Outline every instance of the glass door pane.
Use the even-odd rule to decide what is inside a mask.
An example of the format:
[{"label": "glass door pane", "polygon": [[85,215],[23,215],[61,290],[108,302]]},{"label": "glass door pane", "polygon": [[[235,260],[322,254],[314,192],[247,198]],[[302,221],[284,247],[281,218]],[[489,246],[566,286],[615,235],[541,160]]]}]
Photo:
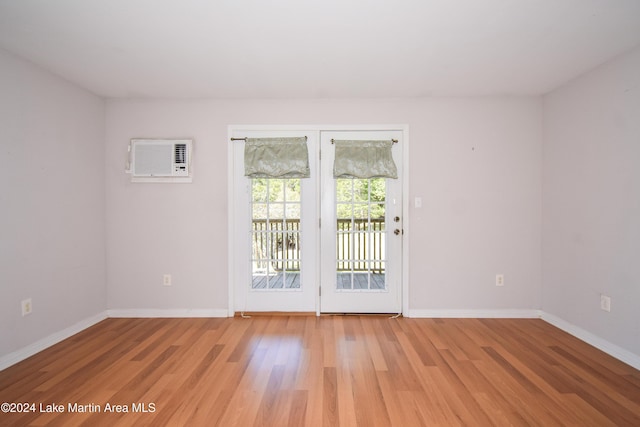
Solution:
[{"label": "glass door pane", "polygon": [[382,178],[373,179],[335,179],[336,209],[336,288],[340,291],[386,291],[385,270],[385,261],[386,250],[385,246],[386,186],[386,180]]},{"label": "glass door pane", "polygon": [[252,257],[251,261],[252,275],[251,287],[255,290],[299,290],[301,286],[300,276],[301,266],[301,233],[300,228],[301,212],[300,179],[274,179],[260,178],[252,179],[251,192],[251,216],[252,220],[251,235]]}]

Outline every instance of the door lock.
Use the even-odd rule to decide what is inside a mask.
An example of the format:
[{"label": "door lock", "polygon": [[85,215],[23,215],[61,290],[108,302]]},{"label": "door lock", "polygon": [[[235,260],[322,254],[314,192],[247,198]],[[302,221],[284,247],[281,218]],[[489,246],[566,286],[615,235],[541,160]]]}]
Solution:
[{"label": "door lock", "polygon": [[400,217],[399,216],[395,216],[394,218],[394,222],[398,222],[400,221]]}]

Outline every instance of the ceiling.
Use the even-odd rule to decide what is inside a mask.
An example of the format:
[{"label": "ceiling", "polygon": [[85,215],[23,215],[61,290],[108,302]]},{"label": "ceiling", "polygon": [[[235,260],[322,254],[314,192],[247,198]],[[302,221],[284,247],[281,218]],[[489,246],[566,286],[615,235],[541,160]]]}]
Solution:
[{"label": "ceiling", "polygon": [[640,44],[640,0],[627,0],[0,0],[0,46],[103,97],[168,98],[350,98],[501,95],[531,95],[544,93]]}]

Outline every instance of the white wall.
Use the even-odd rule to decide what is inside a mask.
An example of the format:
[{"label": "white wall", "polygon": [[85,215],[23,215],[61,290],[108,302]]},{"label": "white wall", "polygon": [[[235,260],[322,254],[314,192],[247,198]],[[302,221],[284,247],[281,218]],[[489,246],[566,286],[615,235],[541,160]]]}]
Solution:
[{"label": "white wall", "polygon": [[[629,351],[640,356],[640,84],[640,48],[629,53],[581,77],[544,97],[543,226],[543,293],[542,306],[543,310]],[[600,293],[611,296],[611,313],[600,310]]]},{"label": "white wall", "polygon": [[[103,100],[0,50],[0,182],[0,358],[104,311],[106,307],[106,278],[104,224],[105,219],[104,134],[104,104]],[[32,297],[33,313],[25,317],[21,316],[21,300]]]},{"label": "white wall", "polygon": [[[453,310],[538,309],[540,305],[541,99],[533,98],[307,101],[288,100],[234,100],[170,101],[107,100],[107,189],[108,307],[112,310],[227,310],[227,241],[227,125],[232,124],[408,124],[410,128],[410,197],[421,196],[424,208],[409,211],[411,310]],[[127,144],[132,137],[193,137],[195,141],[194,177],[193,184],[133,184],[124,172]],[[162,287],[162,273],[173,274],[173,287]],[[505,273],[506,287],[495,287],[495,273]]]},{"label": "white wall", "polygon": [[[538,309],[540,305],[540,233],[541,189],[540,167],[541,159],[541,106],[538,99],[522,99],[435,100],[427,102],[429,107],[413,118],[411,132],[411,196],[423,196],[424,208],[413,210],[411,256],[412,308],[469,310],[522,309]],[[498,272],[505,275],[505,287],[495,287],[495,276]]]}]

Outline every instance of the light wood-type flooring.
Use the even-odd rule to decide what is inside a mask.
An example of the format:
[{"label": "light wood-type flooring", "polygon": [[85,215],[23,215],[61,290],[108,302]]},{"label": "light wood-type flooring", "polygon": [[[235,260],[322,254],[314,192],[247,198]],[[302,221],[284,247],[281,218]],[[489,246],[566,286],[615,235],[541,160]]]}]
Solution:
[{"label": "light wood-type flooring", "polygon": [[[108,319],[24,361],[0,372],[0,402],[35,405],[35,412],[0,413],[0,425],[95,426],[166,426],[405,426],[640,426],[640,372],[538,319],[395,319],[379,316],[255,316],[249,319],[237,318],[184,319]],[[62,405],[63,413],[41,411],[60,407],[51,404]],[[130,412],[105,412],[124,408]]]}]

